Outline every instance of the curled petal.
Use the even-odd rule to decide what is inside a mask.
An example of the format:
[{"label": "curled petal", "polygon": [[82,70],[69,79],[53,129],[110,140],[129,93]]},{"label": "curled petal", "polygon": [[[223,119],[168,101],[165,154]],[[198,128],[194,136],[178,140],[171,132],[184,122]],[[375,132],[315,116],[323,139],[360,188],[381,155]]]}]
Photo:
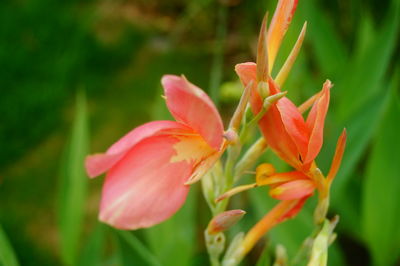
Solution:
[{"label": "curled petal", "polygon": [[316,187],[314,183],[311,180],[307,179],[302,179],[300,180],[296,180],[292,181],[279,185],[274,188],[270,190],[270,193],[271,197],[281,200],[291,200],[298,199],[309,196],[311,195]]},{"label": "curled petal", "polygon": [[[172,135],[163,135],[148,138],[135,145],[121,160],[108,171],[103,189],[100,211],[100,220],[115,227],[122,229],[134,229],[152,226],[165,220],[174,214],[184,202],[188,192],[189,186],[183,185],[192,174],[195,165],[207,155],[200,147],[207,145],[200,136],[194,139],[177,137]],[[183,146],[189,150],[182,151]]]},{"label": "curled petal", "polygon": [[208,144],[216,150],[220,150],[223,140],[223,124],[220,116],[215,106],[209,97],[202,90],[191,83],[184,78],[172,75],[164,75],[161,82],[164,88],[168,109],[177,121],[187,125],[202,136]]},{"label": "curled petal", "polygon": [[95,177],[107,171],[113,166],[135,145],[144,139],[152,136],[166,134],[175,134],[179,135],[186,134],[193,134],[190,128],[182,124],[171,121],[156,121],[147,123],[132,130],[115,143],[103,154],[88,155],[85,161],[85,165],[87,172],[90,177]]},{"label": "curled petal", "polygon": [[323,142],[323,132],[325,120],[329,105],[330,97],[330,88],[334,85],[328,80],[324,83],[322,91],[319,95],[319,98],[315,102],[307,118],[306,123],[310,133],[307,156],[304,159],[304,163],[306,164],[314,160],[318,154],[322,146]]}]

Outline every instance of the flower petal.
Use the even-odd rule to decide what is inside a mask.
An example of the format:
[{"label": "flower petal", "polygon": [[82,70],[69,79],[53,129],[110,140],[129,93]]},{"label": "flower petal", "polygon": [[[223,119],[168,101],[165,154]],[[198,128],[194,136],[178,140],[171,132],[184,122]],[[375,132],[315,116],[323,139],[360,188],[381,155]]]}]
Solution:
[{"label": "flower petal", "polygon": [[217,109],[207,94],[184,78],[172,75],[164,75],[161,82],[164,88],[168,108],[176,120],[187,125],[202,136],[209,144],[212,147],[216,150],[220,150],[223,140],[222,134],[224,130],[222,121]]},{"label": "flower petal", "polygon": [[132,147],[144,139],[155,135],[166,134],[190,134],[192,133],[191,129],[184,125],[173,121],[156,121],[147,123],[136,128],[131,131],[115,143],[103,154],[88,155],[85,161],[85,165],[87,172],[90,177],[95,177],[105,172],[118,162]]},{"label": "flower petal", "polygon": [[344,129],[337,142],[335,153],[331,164],[331,167],[327,176],[327,180],[330,184],[335,177],[339,169],[343,156],[346,144],[347,134],[347,133],[346,129]]},{"label": "flower petal", "polygon": [[306,124],[310,132],[310,136],[307,155],[304,159],[304,163],[306,164],[314,160],[318,154],[322,146],[323,142],[323,134],[324,124],[329,105],[330,97],[330,88],[332,87],[332,83],[328,80],[324,83],[322,91],[319,95],[319,99],[317,99],[312,108],[306,120]]},{"label": "flower petal", "polygon": [[260,186],[267,185],[274,185],[286,183],[291,181],[305,179],[309,179],[306,175],[299,171],[293,171],[289,172],[281,173],[274,174],[263,179],[256,183]]},{"label": "flower petal", "polygon": [[[191,175],[195,166],[206,154],[198,149],[204,145],[208,146],[200,136],[195,138],[187,137],[183,138],[174,136],[165,135],[156,136],[145,139],[136,145],[108,172],[103,189],[100,214],[100,220],[120,229],[134,229],[152,226],[165,220],[174,214],[183,204],[187,195],[189,186],[183,185]],[[182,146],[189,150],[182,151]]]},{"label": "flower petal", "polygon": [[293,218],[294,217],[300,212],[306,201],[309,197],[309,195],[298,200],[296,204],[286,213],[280,218],[279,222],[283,222],[284,220]]},{"label": "flower petal", "polygon": [[298,199],[311,195],[316,187],[314,183],[311,180],[307,179],[300,179],[302,180],[297,180],[288,182],[281,185],[277,186],[270,190],[270,193],[271,197],[281,200],[291,200]]},{"label": "flower petal", "polygon": [[296,8],[298,0],[279,0],[278,4],[273,17],[269,28],[267,41],[268,45],[269,66],[272,70],[273,65],[281,43],[284,36],[290,23]]}]

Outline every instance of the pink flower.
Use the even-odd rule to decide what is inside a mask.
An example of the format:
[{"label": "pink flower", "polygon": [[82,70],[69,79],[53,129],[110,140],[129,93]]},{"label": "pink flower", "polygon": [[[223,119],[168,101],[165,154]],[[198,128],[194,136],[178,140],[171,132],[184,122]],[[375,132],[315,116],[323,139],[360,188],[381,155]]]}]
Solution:
[{"label": "pink flower", "polygon": [[120,229],[135,229],[153,226],[169,218],[184,204],[189,188],[189,184],[196,182],[216,162],[225,148],[224,133],[222,121],[216,108],[208,96],[199,88],[192,84],[183,77],[167,75],[162,78],[167,106],[176,121],[155,121],[147,123],[134,129],[111,146],[105,153],[87,156],[86,167],[89,176],[94,177],[107,172],[105,182],[103,186],[99,219],[104,222]]}]

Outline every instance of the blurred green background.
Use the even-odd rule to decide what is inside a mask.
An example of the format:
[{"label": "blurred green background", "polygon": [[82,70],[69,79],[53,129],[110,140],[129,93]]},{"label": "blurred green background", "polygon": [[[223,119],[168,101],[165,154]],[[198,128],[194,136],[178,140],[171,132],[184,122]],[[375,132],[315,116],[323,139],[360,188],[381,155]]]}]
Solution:
[{"label": "blurred green background", "polygon": [[[169,221],[148,230],[138,230],[133,233],[118,231],[96,222],[102,178],[87,180],[82,166],[83,159],[89,152],[102,152],[117,139],[136,126],[152,119],[169,118],[161,96],[160,78],[164,74],[181,74],[219,99],[219,107],[224,117],[229,118],[241,92],[233,69],[236,63],[254,61],[257,36],[261,20],[266,10],[274,11],[276,0],[169,0],[107,0],[67,1],[45,0],[2,0],[0,4],[0,228],[0,265],[208,265],[202,233],[210,214],[200,192],[199,185],[194,186],[183,209]],[[299,104],[320,89],[324,80],[329,78],[335,85],[331,93],[331,105],[326,124],[324,148],[317,160],[324,171],[328,169],[337,139],[343,127],[348,129],[348,144],[342,166],[333,186],[331,215],[340,214],[338,237],[329,253],[330,265],[400,265],[400,105],[399,24],[400,0],[300,0],[297,11],[278,58],[277,66],[282,63],[295,41],[304,21],[308,21],[307,35],[300,55],[284,88],[295,103]],[[312,198],[298,217],[274,229],[265,242],[273,245],[258,245],[243,265],[269,265],[274,244],[284,244],[291,258],[304,238],[312,232],[312,212],[316,201]],[[246,230],[273,206],[262,188],[233,198],[232,208],[244,208],[248,214],[231,232]],[[263,160],[275,160],[269,151]]]}]

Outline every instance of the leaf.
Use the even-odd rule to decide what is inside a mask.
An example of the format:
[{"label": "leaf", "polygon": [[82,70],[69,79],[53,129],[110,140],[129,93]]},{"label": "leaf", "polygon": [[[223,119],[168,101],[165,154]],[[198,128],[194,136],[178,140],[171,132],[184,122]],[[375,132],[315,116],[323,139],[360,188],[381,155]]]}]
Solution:
[{"label": "leaf", "polygon": [[90,236],[88,238],[80,255],[78,265],[82,266],[91,265],[100,265],[103,253],[106,227],[103,223],[98,222]]},{"label": "leaf", "polygon": [[358,109],[374,95],[382,90],[381,84],[386,73],[390,65],[391,58],[396,46],[396,42],[398,38],[400,5],[398,1],[393,1],[393,5],[386,18],[382,27],[368,47],[362,57],[349,63],[349,67],[343,79],[338,82],[337,87],[337,91],[339,91],[340,97],[338,114],[342,121],[355,113]]},{"label": "leaf", "polygon": [[198,194],[198,186],[192,186],[191,190],[183,207],[171,218],[156,226],[149,228],[145,231],[151,250],[155,253],[159,260],[163,262],[163,265],[180,266],[180,265],[185,266],[190,265],[194,251],[195,245],[197,238],[203,235],[197,236],[195,231],[196,225],[196,212],[197,208],[196,203],[197,203],[196,198]]},{"label": "leaf", "polygon": [[1,225],[0,226],[0,265],[9,266],[18,266],[19,264],[16,257],[15,253],[6,235],[6,234]]},{"label": "leaf", "polygon": [[317,60],[320,71],[326,77],[334,78],[335,73],[337,75],[339,70],[346,64],[347,54],[343,41],[339,38],[339,34],[335,32],[335,27],[325,14],[323,9],[318,7],[315,1],[303,1],[301,5],[298,6],[298,12],[303,18],[303,20],[308,20],[308,25],[307,34],[305,38],[305,42],[308,42],[312,45],[315,58]]},{"label": "leaf", "polygon": [[[362,209],[362,230],[366,241],[373,255],[374,265],[393,265],[400,255],[400,228],[398,225],[400,218],[400,207],[399,203],[400,187],[400,177],[399,179],[400,168],[398,152],[400,149],[400,143],[398,139],[400,135],[400,127],[399,123],[400,113],[400,105],[392,94],[390,106],[382,122],[379,132],[376,136],[375,142],[369,159],[363,188]],[[398,88],[399,81],[395,87],[393,88]]]},{"label": "leaf", "polygon": [[[351,176],[359,160],[376,131],[376,129],[383,114],[387,107],[389,97],[389,93],[383,93],[385,94],[380,93],[371,98],[363,107],[346,122],[343,124],[347,129],[348,135],[348,139],[346,148],[338,175],[333,182],[332,191],[332,201],[334,205],[340,204],[340,197],[344,192]],[[336,139],[331,139],[330,142],[336,142]]]},{"label": "leaf", "polygon": [[79,246],[80,235],[82,230],[82,224],[86,195],[87,179],[84,168],[84,159],[88,152],[88,130],[85,94],[81,91],[77,95],[76,99],[75,116],[72,129],[71,137],[65,152],[61,170],[61,178],[59,192],[59,214],[58,212],[61,240],[61,255],[63,263],[67,265],[75,265]]},{"label": "leaf", "polygon": [[160,266],[161,264],[157,259],[145,245],[133,234],[127,231],[118,230],[114,230],[125,242],[131,249],[133,251],[138,255],[140,256],[140,258],[150,266]]}]

